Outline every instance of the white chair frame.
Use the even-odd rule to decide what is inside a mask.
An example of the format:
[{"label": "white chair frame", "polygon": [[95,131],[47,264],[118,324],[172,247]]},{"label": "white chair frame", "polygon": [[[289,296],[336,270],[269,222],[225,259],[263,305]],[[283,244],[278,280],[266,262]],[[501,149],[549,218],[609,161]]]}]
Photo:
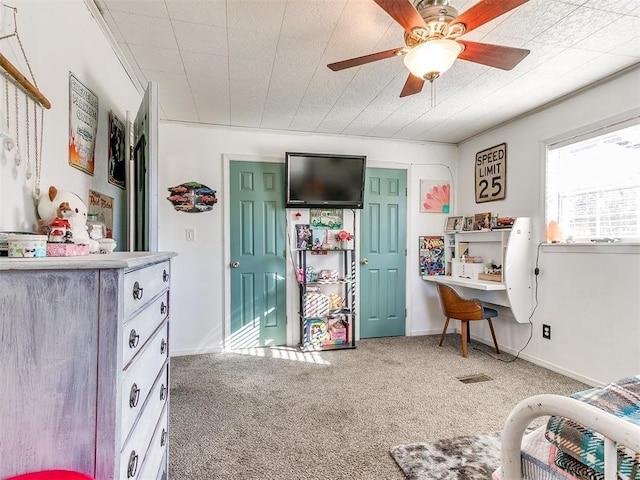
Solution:
[{"label": "white chair frame", "polygon": [[636,452],[640,452],[640,426],[613,415],[594,406],[570,397],[550,394],[543,394],[527,398],[519,403],[511,412],[506,421],[502,432],[501,445],[501,479],[506,480],[522,480],[521,459],[521,444],[524,433],[530,422],[539,417],[549,415],[565,417],[575,421],[590,429],[598,432],[604,436],[605,440],[604,462],[605,466],[605,480],[617,480],[617,445],[623,445]]}]

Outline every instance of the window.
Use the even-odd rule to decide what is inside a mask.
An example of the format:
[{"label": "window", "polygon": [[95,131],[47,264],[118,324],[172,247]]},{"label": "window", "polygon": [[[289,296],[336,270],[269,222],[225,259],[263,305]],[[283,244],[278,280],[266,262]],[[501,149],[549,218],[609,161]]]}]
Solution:
[{"label": "window", "polygon": [[565,239],[583,240],[624,241],[640,241],[640,119],[636,118],[614,126],[551,145],[547,149],[546,208],[546,222],[558,221]]}]

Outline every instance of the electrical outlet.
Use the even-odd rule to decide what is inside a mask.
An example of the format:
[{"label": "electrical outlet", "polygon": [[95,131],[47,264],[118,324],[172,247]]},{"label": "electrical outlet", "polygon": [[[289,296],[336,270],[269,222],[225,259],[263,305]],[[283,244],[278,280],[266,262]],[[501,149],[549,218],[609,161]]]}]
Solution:
[{"label": "electrical outlet", "polygon": [[187,228],[185,231],[187,241],[195,241],[195,229],[191,228]]},{"label": "electrical outlet", "polygon": [[544,339],[551,339],[551,326],[549,325],[543,324],[542,327],[542,335]]}]

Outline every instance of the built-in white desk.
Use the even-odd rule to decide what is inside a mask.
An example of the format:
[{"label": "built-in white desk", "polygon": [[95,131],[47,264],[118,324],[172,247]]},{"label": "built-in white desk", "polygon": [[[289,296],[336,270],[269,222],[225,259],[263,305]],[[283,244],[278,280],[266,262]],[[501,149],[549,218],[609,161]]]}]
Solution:
[{"label": "built-in white desk", "polygon": [[441,276],[423,276],[423,280],[431,282],[464,287],[471,288],[483,291],[503,291],[507,289],[506,285],[500,282],[476,280],[458,277],[454,277],[446,275],[445,276],[439,275]]},{"label": "built-in white desk", "polygon": [[[515,221],[512,228],[489,231],[479,231],[445,232],[445,275],[427,276],[422,277],[426,282],[447,284],[457,289],[462,297],[475,298],[491,306],[498,306],[499,313],[512,317],[519,323],[528,323],[533,307],[533,294],[532,290],[534,265],[532,261],[534,250],[531,238],[530,218],[519,217]],[[454,275],[452,265],[456,258],[460,258],[464,255],[480,256],[502,266],[502,282],[480,280]]]}]

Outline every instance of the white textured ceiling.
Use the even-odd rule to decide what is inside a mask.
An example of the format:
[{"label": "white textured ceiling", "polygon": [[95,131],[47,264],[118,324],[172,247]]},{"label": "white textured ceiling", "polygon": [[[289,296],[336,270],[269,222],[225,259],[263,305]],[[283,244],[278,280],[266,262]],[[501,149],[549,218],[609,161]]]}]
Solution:
[{"label": "white textured ceiling", "polygon": [[[457,143],[574,91],[640,63],[640,0],[532,0],[465,35],[463,39],[530,49],[531,53],[510,72],[461,60],[434,82],[436,106],[432,108],[429,82],[420,94],[402,98],[398,97],[408,74],[399,56],[333,73],[326,64],[403,46],[403,29],[372,0],[94,0],[127,62],[143,86],[149,81],[159,82],[161,118],[169,120],[278,130]],[[461,13],[475,4],[476,0],[450,0],[450,4]],[[640,92],[631,92],[637,101]]]}]

